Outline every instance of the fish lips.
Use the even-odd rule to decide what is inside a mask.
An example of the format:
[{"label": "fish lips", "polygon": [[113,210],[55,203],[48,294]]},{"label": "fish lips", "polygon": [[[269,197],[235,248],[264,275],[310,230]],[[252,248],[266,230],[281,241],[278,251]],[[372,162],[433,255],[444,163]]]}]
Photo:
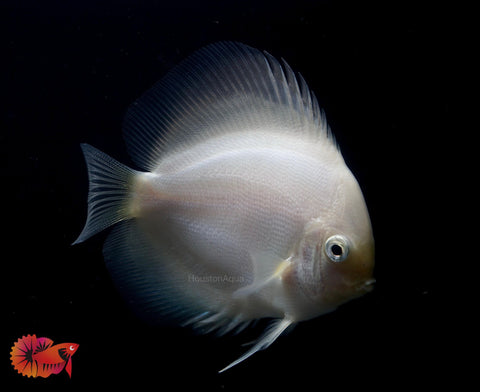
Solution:
[{"label": "fish lips", "polygon": [[376,283],[376,279],[372,278],[363,282],[359,285],[358,285],[356,289],[361,292],[363,293],[367,293],[371,292],[374,288],[374,284]]}]

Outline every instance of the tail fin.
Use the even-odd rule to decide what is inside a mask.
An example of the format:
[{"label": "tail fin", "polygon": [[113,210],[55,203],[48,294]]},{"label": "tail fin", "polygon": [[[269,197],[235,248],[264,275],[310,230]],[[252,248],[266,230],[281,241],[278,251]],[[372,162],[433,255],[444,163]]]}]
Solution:
[{"label": "tail fin", "polygon": [[39,374],[38,362],[34,359],[34,355],[47,349],[54,343],[50,338],[37,338],[35,334],[24,336],[16,341],[11,351],[11,362],[13,367],[21,374],[28,377],[37,377]]},{"label": "tail fin", "polygon": [[95,234],[120,221],[131,218],[128,206],[131,195],[131,188],[133,176],[138,172],[122,164],[95,148],[87,144],[81,144],[87,165],[89,180],[88,209],[86,224],[79,236],[72,244],[79,244]]},{"label": "tail fin", "polygon": [[24,336],[16,342],[14,344],[11,351],[11,362],[15,370],[16,370],[21,374],[28,377],[32,376],[36,378],[37,370],[38,370],[36,362],[33,359],[33,355],[35,351],[37,344],[37,340],[36,335],[28,335]]}]

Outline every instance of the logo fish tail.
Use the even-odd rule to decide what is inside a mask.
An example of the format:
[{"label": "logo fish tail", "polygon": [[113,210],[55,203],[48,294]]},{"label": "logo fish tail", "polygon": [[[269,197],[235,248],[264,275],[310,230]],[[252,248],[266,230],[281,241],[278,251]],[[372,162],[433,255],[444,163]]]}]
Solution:
[{"label": "logo fish tail", "polygon": [[30,377],[37,377],[38,373],[38,365],[37,361],[33,357],[35,352],[37,348],[38,342],[36,335],[27,335],[19,339],[15,342],[11,352],[11,361],[14,368],[19,373],[25,376]]}]

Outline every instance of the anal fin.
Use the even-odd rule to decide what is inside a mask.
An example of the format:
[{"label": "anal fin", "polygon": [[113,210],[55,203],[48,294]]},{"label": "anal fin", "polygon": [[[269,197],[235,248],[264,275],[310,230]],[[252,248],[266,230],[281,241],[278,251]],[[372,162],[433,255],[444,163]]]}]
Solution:
[{"label": "anal fin", "polygon": [[195,297],[184,289],[188,287],[188,275],[179,270],[175,259],[171,259],[161,251],[166,247],[156,246],[146,232],[139,226],[139,222],[135,219],[123,221],[116,225],[110,233],[105,243],[103,252],[107,267],[115,283],[130,305],[133,312],[145,321],[155,324],[168,325],[176,325],[185,323],[196,315],[210,310],[201,305],[202,296]]}]

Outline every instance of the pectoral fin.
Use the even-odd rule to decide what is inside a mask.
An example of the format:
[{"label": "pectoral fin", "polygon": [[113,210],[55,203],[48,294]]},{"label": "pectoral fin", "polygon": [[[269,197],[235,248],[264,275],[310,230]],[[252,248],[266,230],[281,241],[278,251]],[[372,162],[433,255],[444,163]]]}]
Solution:
[{"label": "pectoral fin", "polygon": [[243,287],[235,292],[234,295],[236,298],[246,296],[259,291],[273,280],[276,279],[281,279],[283,272],[291,265],[290,259],[282,260],[277,258],[266,252],[258,252],[252,256],[254,271],[254,280],[250,285]]}]

